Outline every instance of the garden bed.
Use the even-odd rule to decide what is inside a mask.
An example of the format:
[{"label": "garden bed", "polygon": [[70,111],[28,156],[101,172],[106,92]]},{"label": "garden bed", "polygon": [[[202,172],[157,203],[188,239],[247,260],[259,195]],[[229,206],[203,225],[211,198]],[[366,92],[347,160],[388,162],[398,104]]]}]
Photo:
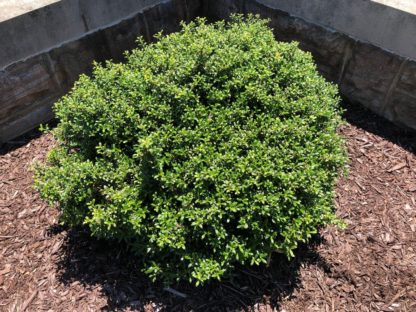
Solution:
[{"label": "garden bed", "polygon": [[81,311],[113,310],[176,311],[206,311],[239,310],[253,308],[262,311],[284,310],[289,311],[416,311],[416,135],[402,130],[359,107],[346,105],[346,124],[339,130],[347,140],[350,161],[349,175],[338,182],[336,207],[339,215],[349,226],[344,232],[332,227],[323,228],[311,245],[299,248],[296,258],[290,262],[280,255],[274,255],[270,267],[252,268],[239,268],[231,280],[198,288],[183,284],[173,286],[180,294],[176,295],[151,282],[138,272],[133,257],[126,252],[124,247],[109,245],[90,238],[82,230],[70,231],[57,225],[58,210],[48,208],[32,187],[32,174],[29,170],[33,161],[42,159],[55,142],[52,137],[34,132],[4,146],[0,152],[0,311],[40,311],[44,310]]}]

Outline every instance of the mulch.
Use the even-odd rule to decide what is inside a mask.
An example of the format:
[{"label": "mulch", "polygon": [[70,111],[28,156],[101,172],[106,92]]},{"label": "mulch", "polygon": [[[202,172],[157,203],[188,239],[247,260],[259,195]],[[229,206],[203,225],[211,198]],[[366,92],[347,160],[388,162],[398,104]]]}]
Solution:
[{"label": "mulch", "polygon": [[347,122],[339,131],[346,139],[350,157],[349,174],[340,180],[337,187],[336,205],[338,214],[349,225],[345,231],[332,226],[323,228],[310,244],[299,247],[295,258],[290,261],[278,254],[274,255],[269,267],[239,267],[229,279],[198,288],[185,284],[172,285],[169,290],[157,283],[152,283],[142,275],[125,246],[94,240],[82,229],[68,229],[58,225],[59,211],[44,204],[32,187],[31,165],[34,161],[44,159],[46,153],[54,144],[53,137],[33,132],[0,148],[0,311],[283,311],[416,311],[416,133],[399,128],[358,106],[345,104]]}]

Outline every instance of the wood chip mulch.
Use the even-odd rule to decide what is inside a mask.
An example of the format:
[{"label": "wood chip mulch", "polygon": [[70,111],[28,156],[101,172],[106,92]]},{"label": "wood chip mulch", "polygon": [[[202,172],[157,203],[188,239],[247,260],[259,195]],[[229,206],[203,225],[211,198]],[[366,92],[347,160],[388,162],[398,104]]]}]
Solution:
[{"label": "wood chip mulch", "polygon": [[416,311],[416,134],[399,128],[359,107],[345,104],[347,123],[339,130],[346,139],[350,157],[349,174],[338,182],[336,203],[338,214],[349,226],[343,231],[332,226],[323,228],[311,244],[299,248],[295,259],[289,261],[279,255],[274,255],[270,266],[257,268],[239,267],[231,278],[226,281],[198,288],[180,284],[166,288],[145,278],[124,246],[115,245],[91,239],[84,230],[69,230],[58,225],[58,210],[46,206],[32,188],[32,175],[30,168],[34,161],[42,159],[54,143],[53,137],[34,132],[0,148],[0,311],[275,311]]}]

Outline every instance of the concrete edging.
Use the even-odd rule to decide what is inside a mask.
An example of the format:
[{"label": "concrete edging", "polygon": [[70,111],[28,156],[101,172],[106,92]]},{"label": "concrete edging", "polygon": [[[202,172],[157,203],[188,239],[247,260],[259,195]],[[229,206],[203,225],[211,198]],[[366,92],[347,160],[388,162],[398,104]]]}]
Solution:
[{"label": "concrete edging", "polygon": [[[45,41],[41,44],[42,48],[26,51],[29,55],[23,56],[10,54],[8,61],[13,63],[0,70],[0,143],[16,137],[53,118],[52,104],[70,89],[81,73],[90,73],[92,61],[103,61],[107,59],[122,60],[123,51],[133,48],[137,37],[143,36],[150,41],[153,34],[163,29],[167,33],[178,30],[180,20],[190,20],[201,14],[212,20],[226,18],[234,12],[259,14],[270,19],[278,40],[287,41],[298,41],[301,48],[312,53],[322,74],[328,79],[338,84],[342,95],[350,101],[360,103],[375,112],[398,124],[416,130],[416,59],[391,52],[375,44],[300,16],[299,8],[293,9],[295,15],[270,5],[273,1],[263,0],[127,0],[126,5],[136,3],[133,12],[123,7],[117,12],[97,11],[98,16],[86,15],[95,12],[84,8],[84,17],[78,16],[74,32],[61,32],[60,41]],[[42,18],[51,8],[47,6],[36,10],[35,18]],[[287,4],[287,0],[280,0],[279,5]],[[109,0],[105,0],[102,5],[110,5]],[[68,26],[67,19],[62,23]]]}]

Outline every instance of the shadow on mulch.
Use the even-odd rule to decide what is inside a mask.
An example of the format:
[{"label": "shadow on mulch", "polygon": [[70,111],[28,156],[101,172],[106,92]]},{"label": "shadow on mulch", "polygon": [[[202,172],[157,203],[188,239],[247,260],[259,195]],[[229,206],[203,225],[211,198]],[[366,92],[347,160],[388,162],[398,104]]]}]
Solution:
[{"label": "shadow on mulch", "polygon": [[344,101],[340,104],[344,110],[343,118],[348,122],[357,127],[365,130],[381,137],[391,142],[400,146],[409,152],[416,153],[416,131],[399,127],[386,119],[372,112],[363,106],[358,104],[354,104]]},{"label": "shadow on mulch", "polygon": [[[107,305],[102,311],[111,311],[128,308],[133,310],[146,311],[146,306],[150,304],[155,311],[222,311],[249,310],[257,304],[267,303],[273,307],[278,308],[281,300],[291,295],[299,282],[299,268],[304,265],[314,264],[329,272],[331,267],[314,251],[316,246],[322,243],[322,239],[318,236],[307,246],[298,248],[295,259],[289,260],[283,255],[275,254],[269,267],[238,267],[232,276],[222,282],[214,282],[202,287],[195,287],[186,283],[179,283],[170,287],[188,297],[183,298],[166,291],[161,283],[153,283],[142,273],[137,265],[138,260],[128,252],[125,246],[111,244],[91,238],[85,230],[73,230],[68,232],[66,241],[62,248],[63,256],[58,264],[60,281],[67,285],[78,282],[87,287],[99,287],[108,300]],[[55,227],[50,230],[51,235],[56,234],[63,229]]]},{"label": "shadow on mulch", "polygon": [[0,156],[5,155],[29,143],[33,140],[39,138],[42,134],[42,133],[39,129],[35,129],[13,140],[7,142],[3,144],[0,143]]},{"label": "shadow on mulch", "polygon": [[[0,142],[0,156],[5,155],[31,142],[31,141],[40,137],[45,133],[39,129],[41,128],[39,127],[36,128],[14,139],[2,144]],[[57,120],[53,120],[45,124],[47,127],[51,128],[55,127],[57,124]]]}]

